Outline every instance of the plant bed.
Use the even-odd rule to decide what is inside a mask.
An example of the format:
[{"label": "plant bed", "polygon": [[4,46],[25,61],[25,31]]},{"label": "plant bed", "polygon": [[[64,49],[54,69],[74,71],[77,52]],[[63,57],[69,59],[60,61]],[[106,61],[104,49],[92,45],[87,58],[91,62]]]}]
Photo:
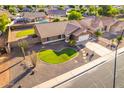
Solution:
[{"label": "plant bed", "polygon": [[38,59],[39,59],[45,62],[52,64],[57,64],[61,63],[66,62],[77,55],[79,53],[77,51],[71,48],[65,48],[60,51],[57,51],[49,49],[48,50],[44,50],[38,53]]}]

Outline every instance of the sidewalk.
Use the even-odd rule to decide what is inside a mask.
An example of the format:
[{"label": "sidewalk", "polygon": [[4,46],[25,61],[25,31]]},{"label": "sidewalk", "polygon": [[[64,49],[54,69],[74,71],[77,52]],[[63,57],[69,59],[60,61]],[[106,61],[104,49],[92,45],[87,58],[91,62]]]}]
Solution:
[{"label": "sidewalk", "polygon": [[101,56],[105,56],[107,54],[111,53],[112,51],[94,42],[88,42],[85,44],[87,45],[85,46],[96,53]]},{"label": "sidewalk", "polygon": [[[9,74],[9,70],[6,71],[0,74],[0,87],[2,87],[9,83],[9,76],[10,78]],[[1,72],[4,68],[8,68],[8,65],[7,64],[4,64],[0,65],[0,70]]]},{"label": "sidewalk", "polygon": [[[10,71],[13,66],[17,64],[21,59],[22,61],[22,58],[20,57],[18,58],[13,58],[9,60],[4,63],[1,63],[0,66],[0,88],[3,87],[9,83],[11,79],[11,75],[10,72],[12,71]],[[0,61],[2,62],[2,57]],[[4,58],[4,57],[3,56],[3,58]]]}]

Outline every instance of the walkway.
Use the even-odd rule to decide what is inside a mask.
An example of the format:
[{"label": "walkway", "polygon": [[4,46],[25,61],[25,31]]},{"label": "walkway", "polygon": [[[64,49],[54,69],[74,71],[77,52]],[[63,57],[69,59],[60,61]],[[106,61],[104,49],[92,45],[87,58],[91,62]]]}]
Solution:
[{"label": "walkway", "polygon": [[89,49],[93,51],[99,55],[101,56],[105,56],[107,54],[111,53],[112,51],[94,42],[87,42],[85,46]]}]

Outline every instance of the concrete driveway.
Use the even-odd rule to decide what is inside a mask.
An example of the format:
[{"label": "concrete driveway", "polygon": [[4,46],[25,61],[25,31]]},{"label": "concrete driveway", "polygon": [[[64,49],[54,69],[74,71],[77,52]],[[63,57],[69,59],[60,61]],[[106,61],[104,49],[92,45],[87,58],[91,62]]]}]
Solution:
[{"label": "concrete driveway", "polygon": [[107,48],[100,45],[94,42],[87,42],[85,46],[89,49],[93,51],[99,55],[102,56],[104,56],[112,52],[111,50],[107,49]]}]

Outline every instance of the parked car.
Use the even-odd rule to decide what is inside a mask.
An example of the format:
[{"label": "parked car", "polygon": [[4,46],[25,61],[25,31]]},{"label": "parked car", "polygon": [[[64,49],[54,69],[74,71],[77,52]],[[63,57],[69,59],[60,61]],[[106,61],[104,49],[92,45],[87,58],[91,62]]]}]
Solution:
[{"label": "parked car", "polygon": [[7,53],[5,48],[4,47],[0,47],[0,55],[2,55],[6,53]]}]

